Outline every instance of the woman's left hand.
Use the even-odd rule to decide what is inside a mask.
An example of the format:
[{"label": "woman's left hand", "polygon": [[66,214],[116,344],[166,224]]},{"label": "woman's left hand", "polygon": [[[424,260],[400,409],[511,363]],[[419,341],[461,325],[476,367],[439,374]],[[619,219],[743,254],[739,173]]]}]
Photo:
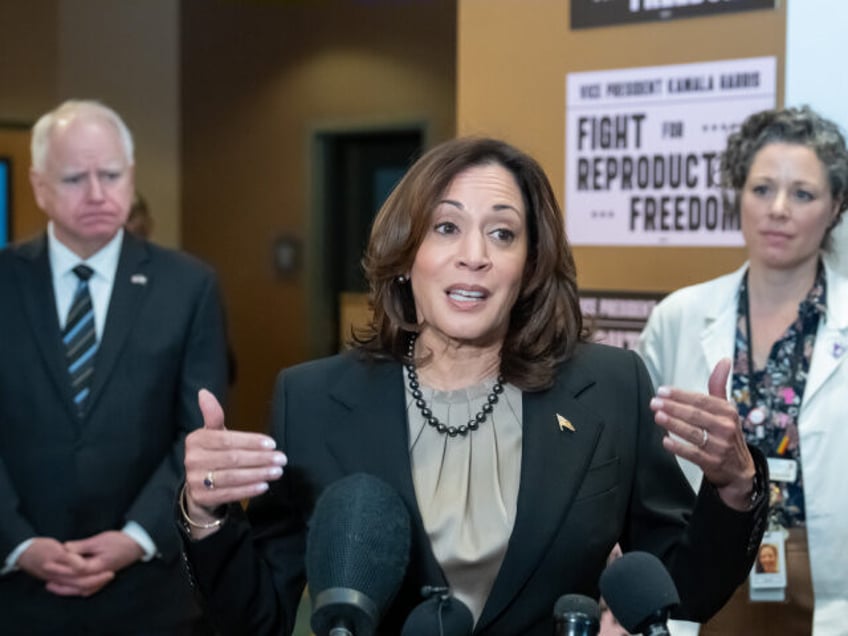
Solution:
[{"label": "woman's left hand", "polygon": [[723,501],[729,506],[738,510],[745,510],[749,508],[754,485],[755,465],[742,433],[741,422],[734,405],[726,399],[725,389],[732,362],[728,357],[719,361],[711,374],[708,385],[708,394],[693,392],[665,386],[660,386],[650,404],[657,424],[672,434],[664,437],[663,444],[667,450],[694,463],[702,469],[705,478],[714,485]]}]

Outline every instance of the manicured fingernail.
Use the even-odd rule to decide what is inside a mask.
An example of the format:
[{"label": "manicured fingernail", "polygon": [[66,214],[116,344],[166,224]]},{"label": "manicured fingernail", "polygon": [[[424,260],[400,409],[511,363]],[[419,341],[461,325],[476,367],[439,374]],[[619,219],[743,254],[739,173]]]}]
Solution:
[{"label": "manicured fingernail", "polygon": [[287,459],[286,455],[281,452],[275,452],[272,457],[272,462],[278,465],[283,466],[287,464]]},{"label": "manicured fingernail", "polygon": [[273,438],[265,437],[267,438],[263,438],[262,443],[263,448],[272,449],[276,448],[276,443],[274,439]]},{"label": "manicured fingernail", "polygon": [[664,401],[659,398],[655,397],[653,398],[652,398],[650,402],[650,406],[655,409],[661,409],[664,405]]},{"label": "manicured fingernail", "polygon": [[255,489],[257,493],[262,493],[268,490],[269,486],[266,482],[261,482],[263,483],[258,484]]},{"label": "manicured fingernail", "polygon": [[274,479],[278,478],[282,475],[282,471],[283,472],[281,467],[273,467],[268,470],[268,476],[270,479]]},{"label": "manicured fingernail", "polygon": [[671,395],[671,388],[667,386],[660,386],[657,390],[657,395],[664,397],[667,397]]}]

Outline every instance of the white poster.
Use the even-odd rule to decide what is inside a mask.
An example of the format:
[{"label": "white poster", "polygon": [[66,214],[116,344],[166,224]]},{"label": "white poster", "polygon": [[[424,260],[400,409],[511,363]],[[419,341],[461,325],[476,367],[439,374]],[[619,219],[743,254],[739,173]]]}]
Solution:
[{"label": "white poster", "polygon": [[572,245],[683,246],[742,246],[739,219],[731,205],[725,205],[718,183],[720,154],[726,145],[726,138],[751,113],[776,106],[776,62],[772,57],[567,74],[566,82],[565,205],[566,230]]}]

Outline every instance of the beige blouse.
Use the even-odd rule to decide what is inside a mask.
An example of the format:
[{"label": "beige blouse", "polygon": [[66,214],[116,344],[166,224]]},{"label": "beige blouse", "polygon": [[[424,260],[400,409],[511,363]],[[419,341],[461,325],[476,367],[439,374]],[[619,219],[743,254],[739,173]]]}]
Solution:
[{"label": "beige blouse", "polygon": [[[451,437],[426,424],[407,386],[407,404],[412,472],[418,506],[435,555],[444,572],[453,594],[470,608],[476,622],[479,618],[502,562],[515,519],[521,462],[522,432],[522,393],[517,387],[507,384],[493,410],[480,427],[464,436]],[[464,424],[480,410],[495,381],[490,380],[479,385],[455,391],[438,391],[421,385],[424,401],[439,420],[450,427]]]}]

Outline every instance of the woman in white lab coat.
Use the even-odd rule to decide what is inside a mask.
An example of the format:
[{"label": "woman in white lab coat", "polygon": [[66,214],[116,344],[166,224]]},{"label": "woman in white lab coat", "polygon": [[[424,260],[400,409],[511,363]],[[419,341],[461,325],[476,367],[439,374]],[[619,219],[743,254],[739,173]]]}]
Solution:
[{"label": "woman in white lab coat", "polygon": [[[747,441],[759,447],[768,457],[771,476],[770,526],[765,541],[779,541],[786,565],[779,575],[753,575],[716,617],[701,628],[700,634],[845,634],[848,603],[848,553],[843,546],[848,520],[848,501],[840,469],[848,456],[848,424],[845,405],[848,394],[848,280],[828,265],[827,252],[831,232],[848,206],[848,150],[836,125],[806,108],[763,111],[748,118],[739,131],[730,136],[722,164],[722,179],[739,210],[749,260],[736,272],[674,292],[656,307],[640,339],[639,348],[655,384],[702,391],[715,365],[724,357],[734,361],[727,393],[737,406]],[[695,488],[700,483],[700,469],[682,459],[683,468]]]}]

